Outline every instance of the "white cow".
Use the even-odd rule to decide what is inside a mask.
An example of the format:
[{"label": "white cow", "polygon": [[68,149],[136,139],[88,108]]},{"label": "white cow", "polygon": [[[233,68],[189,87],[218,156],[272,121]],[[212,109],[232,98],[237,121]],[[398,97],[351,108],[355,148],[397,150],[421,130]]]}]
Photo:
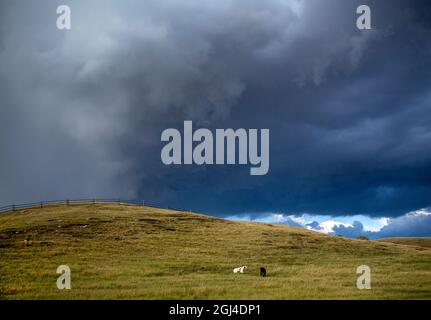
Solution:
[{"label": "white cow", "polygon": [[233,271],[235,273],[244,273],[244,272],[247,268],[247,266],[241,266],[243,267],[234,268]]}]

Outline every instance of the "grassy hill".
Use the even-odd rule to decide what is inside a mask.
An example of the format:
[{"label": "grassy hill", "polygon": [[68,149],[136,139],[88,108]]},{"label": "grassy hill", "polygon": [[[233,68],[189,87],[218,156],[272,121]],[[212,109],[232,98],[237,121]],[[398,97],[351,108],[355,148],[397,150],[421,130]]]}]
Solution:
[{"label": "grassy hill", "polygon": [[[431,249],[414,246],[402,246],[386,242],[344,239],[282,225],[228,221],[190,213],[131,206],[89,204],[74,206],[55,206],[42,209],[33,209],[0,215],[0,299],[220,299],[431,299]],[[72,271],[72,291],[61,291],[56,288],[56,270],[59,265],[68,265]],[[370,266],[372,271],[372,290],[357,290],[356,285],[356,267],[363,264]],[[247,274],[232,274],[232,268],[243,265],[249,266]],[[267,267],[268,278],[259,278],[260,266]]]},{"label": "grassy hill", "polygon": [[412,238],[407,237],[403,238],[388,238],[380,239],[379,241],[383,242],[387,242],[396,244],[413,246],[427,248],[431,249],[431,238]]}]

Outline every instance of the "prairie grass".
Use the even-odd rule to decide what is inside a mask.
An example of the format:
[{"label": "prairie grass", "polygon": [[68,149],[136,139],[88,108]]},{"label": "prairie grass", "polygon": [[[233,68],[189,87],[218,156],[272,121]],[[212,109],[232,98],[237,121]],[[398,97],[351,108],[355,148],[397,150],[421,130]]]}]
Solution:
[{"label": "prairie grass", "polygon": [[396,244],[414,246],[427,248],[431,248],[431,238],[420,238],[418,237],[414,238],[406,237],[404,238],[388,238],[380,239],[379,241],[392,243]]}]

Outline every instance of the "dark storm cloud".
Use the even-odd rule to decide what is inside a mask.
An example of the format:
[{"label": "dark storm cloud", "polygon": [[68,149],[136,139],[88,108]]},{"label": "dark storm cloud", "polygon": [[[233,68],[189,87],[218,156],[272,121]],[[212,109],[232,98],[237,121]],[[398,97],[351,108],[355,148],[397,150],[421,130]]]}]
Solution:
[{"label": "dark storm cloud", "polygon": [[[424,1],[369,1],[373,15],[373,30],[360,32],[355,27],[356,7],[364,1],[273,0],[269,1],[129,1],[70,1],[73,15],[72,31],[62,32],[55,29],[55,9],[58,2],[28,3],[13,1],[2,1],[0,39],[0,87],[1,98],[0,141],[3,152],[0,161],[0,199],[2,203],[74,196],[120,196],[142,198],[152,202],[221,214],[247,212],[304,212],[336,214],[396,215],[430,205],[431,193],[431,106],[431,55],[429,5]],[[269,128],[271,132],[270,174],[262,177],[251,177],[246,167],[166,167],[160,161],[160,131],[170,127],[181,128],[183,120],[193,120],[195,125],[211,128]]]}]

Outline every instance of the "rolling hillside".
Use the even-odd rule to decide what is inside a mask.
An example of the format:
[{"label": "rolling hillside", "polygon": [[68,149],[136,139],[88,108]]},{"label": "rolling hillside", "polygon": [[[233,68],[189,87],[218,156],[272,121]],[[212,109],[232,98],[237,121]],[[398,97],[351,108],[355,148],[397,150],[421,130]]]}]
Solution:
[{"label": "rolling hillside", "polygon": [[380,239],[379,241],[392,243],[396,244],[413,246],[427,248],[431,249],[431,238],[411,238],[407,237],[405,238],[388,238]]},{"label": "rolling hillside", "polygon": [[[347,239],[328,236],[310,231],[281,225],[228,221],[192,213],[117,205],[91,205],[56,206],[39,209],[32,209],[0,215],[0,299],[249,299],[431,299],[431,249],[415,246],[402,246],[386,242]],[[72,290],[62,292],[56,288],[56,270],[59,265],[68,265],[72,271]],[[356,285],[356,267],[364,264],[370,266],[372,273],[372,290],[357,290]],[[232,268],[247,264],[249,272],[241,275],[232,273]],[[267,278],[259,278],[259,269],[263,265],[269,273]]]}]

